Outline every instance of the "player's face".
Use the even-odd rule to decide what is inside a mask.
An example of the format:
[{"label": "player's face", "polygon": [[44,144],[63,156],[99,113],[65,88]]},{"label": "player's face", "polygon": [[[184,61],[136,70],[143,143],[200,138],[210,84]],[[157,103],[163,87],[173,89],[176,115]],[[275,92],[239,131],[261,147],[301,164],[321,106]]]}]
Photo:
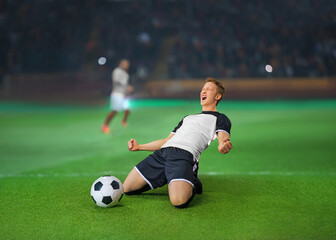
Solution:
[{"label": "player's face", "polygon": [[203,87],[201,92],[200,95],[201,104],[202,106],[209,105],[216,103],[217,99],[219,94],[217,94],[217,87],[214,83],[210,82],[207,82]]},{"label": "player's face", "polygon": [[120,63],[120,67],[126,71],[129,69],[129,61],[127,60],[122,60]]}]

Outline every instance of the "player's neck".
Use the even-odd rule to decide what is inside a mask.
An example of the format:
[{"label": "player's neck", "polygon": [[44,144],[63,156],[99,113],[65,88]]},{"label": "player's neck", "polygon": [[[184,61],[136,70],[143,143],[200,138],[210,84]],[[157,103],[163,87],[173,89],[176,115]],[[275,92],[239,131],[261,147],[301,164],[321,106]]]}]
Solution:
[{"label": "player's neck", "polygon": [[216,109],[216,105],[212,106],[202,106],[202,111],[218,111]]}]

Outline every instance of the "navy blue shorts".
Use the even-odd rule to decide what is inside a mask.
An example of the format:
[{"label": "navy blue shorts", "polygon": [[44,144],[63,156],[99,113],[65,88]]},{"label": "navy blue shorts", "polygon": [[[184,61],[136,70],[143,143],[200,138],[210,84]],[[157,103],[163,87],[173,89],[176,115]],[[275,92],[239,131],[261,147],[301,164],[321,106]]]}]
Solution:
[{"label": "navy blue shorts", "polygon": [[193,186],[196,181],[197,177],[198,163],[195,163],[193,155],[189,152],[182,149],[171,147],[163,148],[156,151],[150,155],[138,164],[137,164],[135,168],[148,184],[153,189],[164,186],[164,185],[173,181],[179,180],[188,182]]}]

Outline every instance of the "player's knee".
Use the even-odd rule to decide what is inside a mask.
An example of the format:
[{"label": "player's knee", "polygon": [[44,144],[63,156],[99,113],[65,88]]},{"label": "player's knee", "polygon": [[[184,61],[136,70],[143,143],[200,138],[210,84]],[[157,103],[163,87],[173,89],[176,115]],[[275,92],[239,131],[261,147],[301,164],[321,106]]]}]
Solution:
[{"label": "player's knee", "polygon": [[171,199],[171,201],[172,205],[176,207],[177,208],[182,209],[188,207],[192,200],[193,200],[193,196],[188,199],[183,198]]},{"label": "player's knee", "polygon": [[126,181],[123,186],[124,190],[124,193],[127,195],[136,195],[137,193],[135,191],[134,186],[133,188],[130,184],[129,185]]},{"label": "player's knee", "polygon": [[195,195],[195,191],[192,191],[191,196],[188,194],[171,194],[170,196],[170,200],[171,204],[177,208],[185,208],[189,206],[189,205],[192,201]]},{"label": "player's knee", "polygon": [[188,201],[184,203],[179,205],[174,205],[175,207],[180,209],[187,208],[189,206],[190,202],[191,201]]},{"label": "player's knee", "polygon": [[177,206],[182,204],[186,202],[186,199],[181,196],[175,195],[171,196],[170,197],[170,201],[172,205]]},{"label": "player's knee", "polygon": [[190,197],[177,195],[172,195],[174,196],[170,196],[170,200],[171,204],[177,208],[185,208],[189,205],[193,198],[193,196]]},{"label": "player's knee", "polygon": [[125,194],[128,195],[129,195],[129,193],[131,190],[130,186],[125,182],[123,185],[124,191]]}]

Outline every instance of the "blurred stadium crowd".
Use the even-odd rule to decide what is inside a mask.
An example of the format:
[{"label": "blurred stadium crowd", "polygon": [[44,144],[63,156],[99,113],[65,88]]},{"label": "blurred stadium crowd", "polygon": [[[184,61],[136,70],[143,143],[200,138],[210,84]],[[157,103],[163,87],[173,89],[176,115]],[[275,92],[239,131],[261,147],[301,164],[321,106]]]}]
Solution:
[{"label": "blurred stadium crowd", "polygon": [[[109,71],[116,65],[120,58],[129,58],[131,62],[131,73],[135,78],[145,80],[154,69],[159,60],[165,64],[166,73],[165,78],[200,78],[210,75],[216,77],[262,77],[270,75],[265,70],[265,65],[270,64],[273,68],[272,76],[281,77],[295,77],[336,76],[336,0],[257,0],[251,1],[233,0],[229,1],[197,0],[164,1],[144,0],[137,1],[87,0],[0,0],[0,75],[15,73],[96,71],[104,68]],[[97,60],[103,56],[108,60],[105,66],[98,65]]]}]

